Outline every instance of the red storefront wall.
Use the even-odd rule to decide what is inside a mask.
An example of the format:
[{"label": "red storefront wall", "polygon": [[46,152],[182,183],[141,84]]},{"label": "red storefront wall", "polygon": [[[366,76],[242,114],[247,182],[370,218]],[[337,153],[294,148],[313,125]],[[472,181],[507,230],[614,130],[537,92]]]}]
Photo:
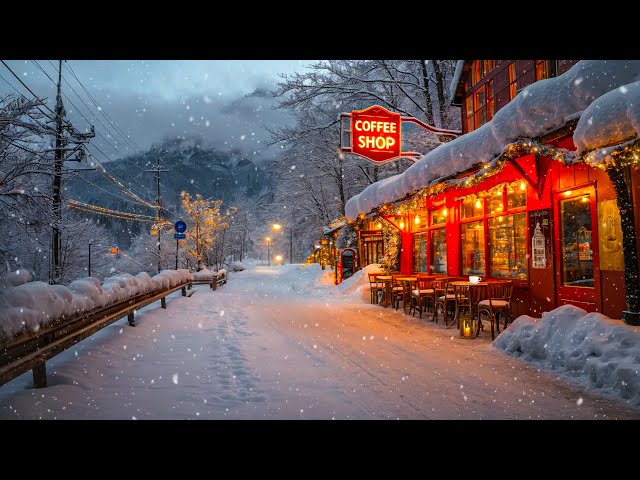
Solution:
[{"label": "red storefront wall", "polygon": [[[559,298],[557,286],[561,280],[558,268],[557,251],[559,247],[559,236],[555,234],[551,246],[551,262],[543,269],[532,269],[529,261],[529,280],[514,280],[514,312],[516,316],[523,314],[537,316],[562,304],[573,303],[590,311],[599,311],[612,318],[620,318],[621,311],[625,309],[624,272],[600,269],[598,265],[594,265],[594,272],[600,280],[596,283],[595,302],[589,303],[574,302],[571,298]],[[582,164],[567,166],[539,154],[537,164],[534,153],[515,160],[537,187],[527,184],[527,212],[546,209],[550,210],[551,232],[557,231],[554,222],[558,194],[574,188],[593,186],[597,203],[615,198],[615,193],[606,172]],[[492,188],[501,183],[522,180],[522,174],[509,163],[502,171],[473,188],[449,190],[443,194],[425,199],[425,208],[430,209],[434,204],[441,205],[442,199],[450,215],[446,225],[447,245],[447,267],[449,275],[461,275],[460,203],[456,198]],[[400,264],[402,273],[411,273],[413,266],[413,251],[412,232],[401,232],[402,244]],[[634,175],[635,194],[640,198],[640,171],[636,169]],[[557,145],[564,148],[573,149],[573,145],[569,137]],[[531,259],[531,238],[527,236],[527,252]],[[593,241],[597,242],[597,226],[596,222]],[[637,206],[636,211],[637,226],[640,219]]]}]

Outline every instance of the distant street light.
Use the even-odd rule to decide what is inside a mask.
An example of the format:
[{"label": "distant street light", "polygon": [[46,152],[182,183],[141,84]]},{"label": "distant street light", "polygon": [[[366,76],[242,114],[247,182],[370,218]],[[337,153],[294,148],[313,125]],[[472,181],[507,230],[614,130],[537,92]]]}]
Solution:
[{"label": "distant street light", "polygon": [[270,247],[271,239],[270,237],[266,237],[265,239],[267,243],[267,252],[268,266],[270,266]]},{"label": "distant street light", "polygon": [[[290,264],[293,264],[292,243],[293,245],[293,229],[290,227],[285,227],[289,229],[290,249]],[[277,223],[273,223],[275,224],[272,224],[272,229],[277,232],[278,231],[285,228],[281,225]]]}]

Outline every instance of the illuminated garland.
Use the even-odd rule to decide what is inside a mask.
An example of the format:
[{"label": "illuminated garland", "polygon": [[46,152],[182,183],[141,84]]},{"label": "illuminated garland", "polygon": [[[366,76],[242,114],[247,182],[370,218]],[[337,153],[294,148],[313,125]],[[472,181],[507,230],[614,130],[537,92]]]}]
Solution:
[{"label": "illuminated garland", "polygon": [[[473,188],[492,176],[502,171],[508,162],[531,153],[538,153],[557,161],[561,161],[564,165],[585,162],[583,158],[568,150],[547,145],[531,139],[522,139],[507,145],[502,153],[492,160],[483,164],[478,171],[468,176],[460,178],[438,179],[433,180],[428,186],[408,195],[409,199],[382,205],[373,211],[380,215],[405,214],[423,208],[426,202],[426,198],[438,195],[452,189]],[[364,218],[364,214],[360,214],[360,218]],[[517,183],[522,182],[518,179]]]},{"label": "illuminated garland", "polygon": [[67,204],[71,207],[82,211],[110,217],[145,222],[154,222],[158,219],[154,217],[138,214],[113,210],[98,206],[88,204],[74,200],[69,200]]},{"label": "illuminated garland", "polygon": [[111,174],[110,174],[102,164],[102,163],[92,156],[94,162],[100,167],[96,169],[101,173],[113,184],[120,188],[121,192],[140,203],[148,207],[156,209],[160,207],[150,203],[144,200],[138,196],[131,192],[118,180]]}]

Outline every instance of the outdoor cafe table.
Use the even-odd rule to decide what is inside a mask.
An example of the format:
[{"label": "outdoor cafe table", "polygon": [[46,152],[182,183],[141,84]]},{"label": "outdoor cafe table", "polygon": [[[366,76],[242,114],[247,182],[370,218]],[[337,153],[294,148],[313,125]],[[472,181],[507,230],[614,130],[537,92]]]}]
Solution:
[{"label": "outdoor cafe table", "polygon": [[[480,290],[484,290],[488,286],[488,282],[484,281],[475,283],[468,281],[455,281],[448,284],[455,286],[470,286],[469,293],[470,298],[471,310],[470,315],[474,316],[477,312],[481,294],[484,293]],[[480,328],[480,320],[478,316],[478,328]],[[459,319],[457,318],[454,320],[459,321]]]},{"label": "outdoor cafe table", "polygon": [[390,275],[378,275],[375,280],[383,283],[383,293],[380,304],[381,306],[386,307],[392,303],[392,281],[393,277]]},{"label": "outdoor cafe table", "polygon": [[403,283],[403,310],[406,311],[407,305],[411,303],[411,292],[414,288],[413,287],[417,288],[417,283],[418,277],[416,276],[408,275],[401,277],[397,277],[396,280]]}]

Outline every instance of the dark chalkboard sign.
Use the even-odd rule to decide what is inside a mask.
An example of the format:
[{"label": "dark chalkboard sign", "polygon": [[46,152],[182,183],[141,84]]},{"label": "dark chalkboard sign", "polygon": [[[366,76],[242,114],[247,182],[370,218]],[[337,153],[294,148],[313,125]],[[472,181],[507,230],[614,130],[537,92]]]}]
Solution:
[{"label": "dark chalkboard sign", "polygon": [[346,248],[341,251],[341,276],[342,280],[347,279],[355,273],[355,250],[351,248]]}]

